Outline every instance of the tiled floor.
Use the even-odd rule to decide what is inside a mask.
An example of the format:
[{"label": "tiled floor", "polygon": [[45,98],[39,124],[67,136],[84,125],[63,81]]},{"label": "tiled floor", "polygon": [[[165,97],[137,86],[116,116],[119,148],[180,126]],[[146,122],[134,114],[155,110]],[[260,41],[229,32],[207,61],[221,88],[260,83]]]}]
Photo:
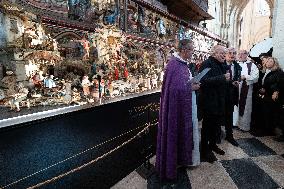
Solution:
[{"label": "tiled floor", "polygon": [[205,162],[203,162],[197,167],[179,171],[177,184],[161,184],[154,170],[155,157],[151,159],[151,165],[149,169],[147,169],[143,166],[136,170],[112,187],[112,189],[168,189],[170,188],[181,189],[187,188],[198,189],[275,189],[284,188],[284,143],[280,143],[273,140],[273,137],[255,137],[247,132],[242,132],[238,130],[234,130],[234,135],[241,147],[235,147],[223,140],[219,146],[227,153],[223,156],[217,155],[218,161],[212,164]]}]

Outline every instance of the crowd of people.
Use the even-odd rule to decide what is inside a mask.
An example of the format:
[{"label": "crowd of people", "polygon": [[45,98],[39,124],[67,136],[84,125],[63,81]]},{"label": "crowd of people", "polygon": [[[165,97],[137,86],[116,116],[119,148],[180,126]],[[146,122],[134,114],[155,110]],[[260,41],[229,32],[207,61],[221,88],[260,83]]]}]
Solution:
[{"label": "crowd of people", "polygon": [[[244,132],[249,132],[256,136],[267,136],[276,135],[275,128],[282,129],[282,135],[275,136],[275,141],[284,142],[284,122],[283,118],[284,112],[284,72],[280,67],[276,58],[272,57],[265,53],[260,56],[261,62],[257,62],[249,57],[249,53],[245,50],[238,51],[233,47],[228,48],[218,45],[212,47],[210,57],[202,63],[198,71],[191,69],[197,66],[190,66],[194,45],[190,39],[184,39],[179,42],[178,52],[175,52],[168,62],[165,71],[161,94],[159,118],[156,157],[156,168],[161,180],[165,180],[174,181],[177,177],[177,167],[199,166],[201,160],[212,163],[217,160],[213,152],[223,155],[227,152],[218,147],[223,138],[222,126],[224,126],[225,132],[225,140],[235,146],[240,146],[234,137],[234,130],[238,129]],[[205,70],[209,71],[199,80],[195,79],[195,73],[201,73]],[[202,123],[201,134],[201,140],[199,137],[199,127],[197,122]]]}]

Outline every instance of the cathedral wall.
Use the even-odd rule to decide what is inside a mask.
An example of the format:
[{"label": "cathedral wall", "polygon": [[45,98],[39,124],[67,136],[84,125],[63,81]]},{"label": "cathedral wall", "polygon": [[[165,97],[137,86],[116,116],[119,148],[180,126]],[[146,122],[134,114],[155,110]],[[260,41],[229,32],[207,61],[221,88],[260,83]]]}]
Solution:
[{"label": "cathedral wall", "polygon": [[284,34],[283,36],[284,28],[284,11],[283,13],[284,7],[284,1],[280,0],[275,0],[276,5],[274,11],[273,21],[274,25],[273,40],[273,57],[274,55],[278,59],[281,66],[284,70],[284,55],[283,51],[284,47]]}]

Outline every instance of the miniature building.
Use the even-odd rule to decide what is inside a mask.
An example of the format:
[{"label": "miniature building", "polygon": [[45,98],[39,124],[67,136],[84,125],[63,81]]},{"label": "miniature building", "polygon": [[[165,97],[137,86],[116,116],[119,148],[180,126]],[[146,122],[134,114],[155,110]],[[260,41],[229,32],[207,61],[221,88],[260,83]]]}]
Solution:
[{"label": "miniature building", "polygon": [[[13,70],[18,81],[23,81],[34,96],[31,106],[46,105],[54,105],[67,104],[62,98],[58,98],[64,80],[70,81],[72,90],[76,87],[76,101],[68,101],[67,105],[71,103],[97,102],[98,98],[91,99],[87,98],[78,98],[86,96],[83,91],[87,89],[82,84],[83,75],[97,80],[91,83],[89,91],[97,91],[99,99],[106,99],[151,90],[158,90],[162,83],[162,74],[171,50],[175,48],[178,39],[191,38],[195,41],[195,56],[205,58],[213,45],[219,43],[226,45],[220,38],[197,26],[187,23],[192,14],[205,15],[208,20],[212,17],[206,13],[206,6],[197,8],[197,12],[178,17],[170,12],[180,3],[165,3],[158,1],[148,1],[136,0],[124,1],[120,0],[102,1],[80,1],[64,3],[57,1],[48,2],[44,1],[21,0],[21,4],[4,1],[0,4],[0,21],[1,26],[0,37],[1,77],[5,77],[5,70]],[[53,87],[46,87],[45,84],[52,74],[55,78]],[[205,19],[198,16],[195,21]],[[7,104],[4,97],[3,103]]]}]

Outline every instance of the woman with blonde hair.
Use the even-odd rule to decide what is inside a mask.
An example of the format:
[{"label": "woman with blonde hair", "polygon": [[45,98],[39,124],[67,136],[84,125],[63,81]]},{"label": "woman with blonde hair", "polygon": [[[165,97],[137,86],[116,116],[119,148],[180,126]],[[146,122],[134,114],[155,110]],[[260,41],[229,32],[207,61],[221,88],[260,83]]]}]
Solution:
[{"label": "woman with blonde hair", "polygon": [[270,70],[273,71],[277,70],[281,70],[279,63],[277,59],[278,58],[273,57],[270,57],[266,58],[266,61],[263,65],[263,70],[262,70],[264,74],[266,71],[266,70]]},{"label": "woman with blonde hair", "polygon": [[273,57],[268,57],[267,60],[263,66],[262,74],[260,74],[259,85],[258,99],[260,104],[259,109],[258,122],[256,125],[257,135],[261,136],[274,135],[274,130],[276,126],[278,126],[279,107],[280,105],[278,97],[279,95],[281,74],[282,76],[283,72],[280,67],[277,59]]}]

